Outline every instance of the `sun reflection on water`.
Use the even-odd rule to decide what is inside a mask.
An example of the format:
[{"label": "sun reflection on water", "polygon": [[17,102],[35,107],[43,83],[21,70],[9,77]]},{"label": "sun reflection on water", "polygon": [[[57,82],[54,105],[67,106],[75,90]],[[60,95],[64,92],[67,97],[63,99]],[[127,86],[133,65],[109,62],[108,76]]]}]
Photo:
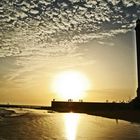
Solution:
[{"label": "sun reflection on water", "polygon": [[65,114],[65,118],[64,116],[65,122],[65,127],[67,140],[76,140],[77,131],[79,118],[79,114],[73,113],[69,113]]}]

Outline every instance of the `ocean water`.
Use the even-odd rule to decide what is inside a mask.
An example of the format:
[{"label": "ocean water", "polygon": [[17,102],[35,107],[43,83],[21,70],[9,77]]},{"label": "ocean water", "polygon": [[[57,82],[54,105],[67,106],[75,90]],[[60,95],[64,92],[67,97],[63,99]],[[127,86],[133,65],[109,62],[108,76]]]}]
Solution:
[{"label": "ocean water", "polygon": [[139,140],[140,138],[140,124],[131,123],[126,121],[124,121],[104,118],[85,114],[71,113],[56,113],[58,112],[49,113],[48,111],[28,109],[0,109],[0,140]]}]

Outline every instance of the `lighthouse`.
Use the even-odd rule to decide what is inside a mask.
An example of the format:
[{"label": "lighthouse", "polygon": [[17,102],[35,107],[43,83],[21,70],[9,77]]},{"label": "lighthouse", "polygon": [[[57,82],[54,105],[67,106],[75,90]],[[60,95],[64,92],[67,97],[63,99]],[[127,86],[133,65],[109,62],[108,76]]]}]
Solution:
[{"label": "lighthouse", "polygon": [[136,46],[137,54],[137,73],[138,83],[137,94],[137,98],[139,98],[140,100],[140,20],[139,18],[136,22],[136,28],[135,26],[136,36],[136,44],[137,48]]}]

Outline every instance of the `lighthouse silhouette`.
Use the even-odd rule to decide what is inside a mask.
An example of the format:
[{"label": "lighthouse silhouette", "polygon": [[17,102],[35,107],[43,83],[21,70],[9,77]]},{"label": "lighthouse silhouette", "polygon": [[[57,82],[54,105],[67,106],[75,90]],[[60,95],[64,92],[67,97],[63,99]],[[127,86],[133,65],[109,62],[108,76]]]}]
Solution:
[{"label": "lighthouse silhouette", "polygon": [[140,20],[139,18],[136,22],[136,28],[135,26],[136,36],[136,42],[137,48],[136,46],[137,50],[137,73],[138,83],[137,94],[137,98],[139,98],[140,100]]}]

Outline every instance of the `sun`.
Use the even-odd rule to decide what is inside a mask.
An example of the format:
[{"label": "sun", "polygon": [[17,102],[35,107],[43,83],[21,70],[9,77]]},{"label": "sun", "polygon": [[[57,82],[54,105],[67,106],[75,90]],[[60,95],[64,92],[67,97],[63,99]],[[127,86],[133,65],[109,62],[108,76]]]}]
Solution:
[{"label": "sun", "polygon": [[75,71],[64,71],[66,72],[62,72],[55,76],[54,80],[52,84],[52,88],[55,93],[60,94],[58,95],[64,99],[78,99],[83,98],[84,93],[85,93],[87,89],[88,91],[89,86],[89,82],[86,76],[83,74],[79,72]]}]

